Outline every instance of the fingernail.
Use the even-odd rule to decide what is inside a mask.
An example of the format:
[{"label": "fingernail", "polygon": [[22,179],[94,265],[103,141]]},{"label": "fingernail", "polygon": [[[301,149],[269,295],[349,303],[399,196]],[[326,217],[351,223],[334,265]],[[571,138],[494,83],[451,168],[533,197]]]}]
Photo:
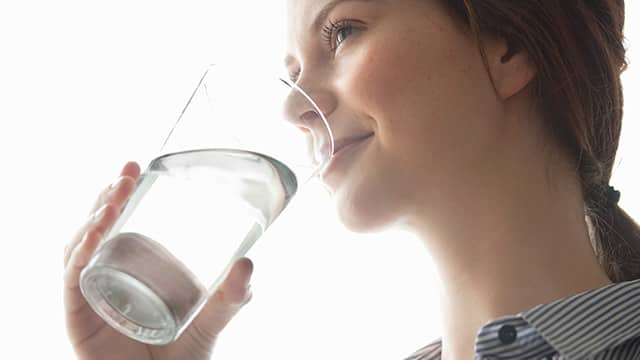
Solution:
[{"label": "fingernail", "polygon": [[117,178],[109,187],[110,190],[116,189],[122,182],[125,178],[124,176],[121,176]]},{"label": "fingernail", "polygon": [[244,299],[243,304],[244,305],[248,303],[251,299],[253,295],[253,293],[251,289],[251,285],[250,284],[247,288]]},{"label": "fingernail", "polygon": [[84,244],[86,241],[88,237],[88,232],[85,232],[79,244],[80,245]]},{"label": "fingernail", "polygon": [[110,204],[104,204],[93,214],[90,216],[90,220],[91,222],[95,222],[101,220],[102,216],[104,216],[105,211],[107,207]]}]

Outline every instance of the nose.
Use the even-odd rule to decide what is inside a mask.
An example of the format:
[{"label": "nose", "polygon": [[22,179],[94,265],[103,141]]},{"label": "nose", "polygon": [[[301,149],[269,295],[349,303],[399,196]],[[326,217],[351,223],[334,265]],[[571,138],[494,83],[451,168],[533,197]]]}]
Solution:
[{"label": "nose", "polygon": [[322,122],[321,115],[317,112],[321,112],[328,121],[336,106],[336,102],[330,92],[320,89],[304,89],[296,85],[285,82],[291,89],[285,102],[284,107],[287,120],[304,131],[324,130],[325,126]]},{"label": "nose", "polygon": [[[314,150],[316,155],[321,155],[326,152],[330,152],[331,138],[331,123],[329,119],[336,108],[337,101],[330,91],[317,87],[310,87],[307,91],[293,84],[288,84],[291,89],[284,105],[286,119],[301,130],[305,136],[311,136],[306,141],[314,141],[308,144],[311,151]],[[322,114],[326,118],[327,124],[323,123]]]}]

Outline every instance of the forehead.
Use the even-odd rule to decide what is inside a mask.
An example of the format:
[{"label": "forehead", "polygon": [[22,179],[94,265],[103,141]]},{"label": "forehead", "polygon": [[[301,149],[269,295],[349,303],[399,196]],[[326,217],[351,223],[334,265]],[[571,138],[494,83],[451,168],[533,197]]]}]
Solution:
[{"label": "forehead", "polygon": [[334,6],[337,2],[334,0],[287,0],[287,33],[290,40],[311,30],[315,18],[322,10],[328,6]]}]

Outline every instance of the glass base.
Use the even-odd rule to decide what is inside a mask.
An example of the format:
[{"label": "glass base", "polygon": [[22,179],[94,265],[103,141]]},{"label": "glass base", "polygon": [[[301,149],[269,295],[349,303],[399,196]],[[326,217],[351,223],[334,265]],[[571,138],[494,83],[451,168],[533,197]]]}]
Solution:
[{"label": "glass base", "polygon": [[141,342],[154,345],[162,345],[170,343],[176,338],[178,326],[172,312],[165,302],[150,288],[142,282],[124,272],[112,268],[100,266],[86,267],[81,275],[80,286],[82,292],[95,312],[99,314],[108,324],[126,336]]}]

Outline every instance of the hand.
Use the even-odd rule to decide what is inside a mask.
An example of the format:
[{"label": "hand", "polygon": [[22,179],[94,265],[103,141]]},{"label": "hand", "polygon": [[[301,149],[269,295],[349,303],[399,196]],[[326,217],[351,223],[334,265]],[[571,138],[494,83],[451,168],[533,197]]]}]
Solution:
[{"label": "hand", "polygon": [[140,174],[140,168],[135,162],[129,162],[124,166],[119,179],[100,194],[92,210],[91,215],[64,250],[64,300],[67,330],[70,340],[79,360],[120,359],[153,360],[176,359],[210,359],[213,347],[219,334],[230,320],[252,298],[248,285],[253,269],[253,263],[248,258],[241,258],[234,264],[227,278],[198,315],[177,341],[167,345],[159,346],[146,345],[131,339],[115,330],[103,321],[91,308],[81,293],[79,286],[80,273],[87,264],[103,235],[116,220],[122,206],[134,190],[136,182]]}]

